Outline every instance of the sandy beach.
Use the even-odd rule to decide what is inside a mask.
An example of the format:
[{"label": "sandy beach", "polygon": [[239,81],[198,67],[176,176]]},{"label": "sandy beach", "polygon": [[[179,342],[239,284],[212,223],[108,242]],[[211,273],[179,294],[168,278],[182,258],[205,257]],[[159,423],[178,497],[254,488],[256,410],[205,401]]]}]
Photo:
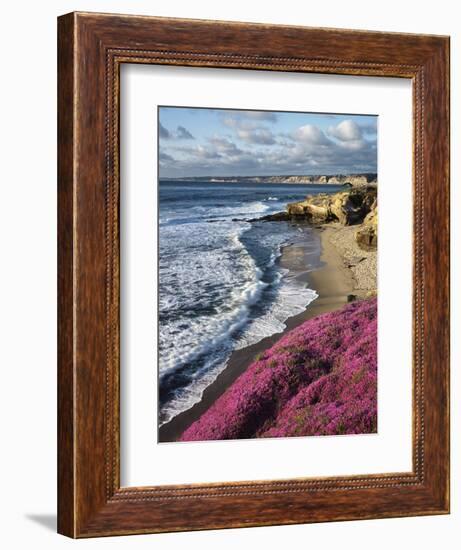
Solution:
[{"label": "sandy beach", "polygon": [[303,312],[286,320],[286,328],[283,332],[272,335],[251,346],[235,351],[231,356],[225,369],[221,372],[213,383],[205,389],[201,400],[188,410],[178,415],[159,429],[159,442],[175,442],[185,430],[207,410],[253,361],[257,355],[270,347],[289,331],[309,319],[340,308],[347,303],[351,296],[365,296],[376,287],[376,276],[368,272],[374,265],[376,274],[376,253],[363,252],[356,245],[353,235],[354,227],[345,227],[338,224],[330,224],[318,228],[322,248],[321,257],[321,268],[307,273],[305,269],[303,243],[297,243],[283,248],[279,264],[293,273],[310,288],[315,290],[319,296]]}]

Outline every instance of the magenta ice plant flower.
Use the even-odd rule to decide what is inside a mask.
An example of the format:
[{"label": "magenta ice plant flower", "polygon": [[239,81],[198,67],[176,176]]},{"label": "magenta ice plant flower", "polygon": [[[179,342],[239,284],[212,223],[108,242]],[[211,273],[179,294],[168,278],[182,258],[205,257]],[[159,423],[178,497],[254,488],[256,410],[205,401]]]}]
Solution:
[{"label": "magenta ice plant flower", "polygon": [[346,305],[342,309],[310,319],[286,334],[271,348],[262,353],[204,414],[185,431],[180,439],[184,441],[218,440],[263,437],[305,436],[373,433],[377,428],[377,304],[376,297]]}]

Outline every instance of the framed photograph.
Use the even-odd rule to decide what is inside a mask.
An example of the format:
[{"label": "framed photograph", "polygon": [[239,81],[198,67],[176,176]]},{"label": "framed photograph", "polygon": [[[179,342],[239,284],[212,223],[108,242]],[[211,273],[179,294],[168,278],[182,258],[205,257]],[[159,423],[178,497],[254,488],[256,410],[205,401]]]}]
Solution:
[{"label": "framed photograph", "polygon": [[58,531],[70,538],[438,514],[449,513],[449,37],[71,12],[58,19],[58,265]]}]

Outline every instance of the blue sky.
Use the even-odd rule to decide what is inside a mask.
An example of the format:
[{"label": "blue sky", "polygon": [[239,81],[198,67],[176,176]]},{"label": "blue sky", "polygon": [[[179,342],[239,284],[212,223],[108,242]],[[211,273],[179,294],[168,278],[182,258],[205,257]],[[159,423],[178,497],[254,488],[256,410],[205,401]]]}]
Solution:
[{"label": "blue sky", "polygon": [[377,171],[377,116],[366,115],[303,113],[174,107],[159,107],[159,177],[273,175],[296,174],[344,174]]}]

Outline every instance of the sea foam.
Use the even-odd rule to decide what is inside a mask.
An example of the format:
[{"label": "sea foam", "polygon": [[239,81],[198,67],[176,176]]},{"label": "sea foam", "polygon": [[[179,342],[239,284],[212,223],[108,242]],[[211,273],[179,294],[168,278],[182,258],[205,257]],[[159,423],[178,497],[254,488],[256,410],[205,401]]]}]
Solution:
[{"label": "sea foam", "polygon": [[[236,199],[236,191],[226,195],[207,186],[206,195],[184,200],[184,189],[160,201],[159,240],[159,421],[161,425],[192,406],[201,399],[203,392],[224,369],[232,351],[255,343],[266,337],[283,331],[288,318],[303,311],[318,295],[277,264],[282,247],[299,236],[298,229],[285,224],[255,223],[232,220],[258,217],[263,214],[281,210],[286,202],[286,196],[267,196],[251,201],[252,192]],[[315,243],[316,238],[313,233],[302,237]]]}]

